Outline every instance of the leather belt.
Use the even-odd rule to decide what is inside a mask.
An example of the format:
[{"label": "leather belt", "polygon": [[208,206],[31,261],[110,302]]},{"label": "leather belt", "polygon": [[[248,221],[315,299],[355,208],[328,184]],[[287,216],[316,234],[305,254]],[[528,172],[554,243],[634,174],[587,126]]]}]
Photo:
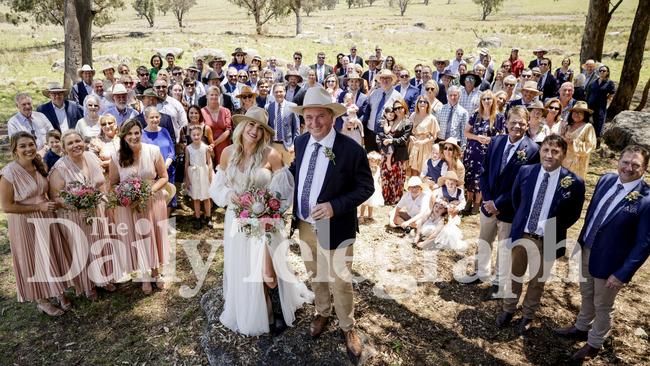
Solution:
[{"label": "leather belt", "polygon": [[524,236],[527,236],[531,238],[537,240],[541,240],[542,242],[544,237],[542,235],[538,235],[533,233],[524,233]]}]

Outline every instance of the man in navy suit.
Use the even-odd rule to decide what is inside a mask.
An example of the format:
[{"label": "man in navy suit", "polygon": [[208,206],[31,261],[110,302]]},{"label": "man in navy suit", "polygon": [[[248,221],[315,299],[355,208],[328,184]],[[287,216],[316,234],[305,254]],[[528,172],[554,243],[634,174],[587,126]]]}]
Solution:
[{"label": "man in navy suit", "polygon": [[538,90],[542,92],[543,96],[543,100],[557,96],[558,85],[557,84],[557,79],[552,75],[551,70],[552,64],[550,58],[543,58],[539,65],[540,71],[540,78],[538,82]]},{"label": "man in navy suit", "polygon": [[307,133],[298,137],[295,142],[296,158],[289,168],[295,178],[294,203],[292,229],[298,228],[300,240],[307,245],[301,245],[301,250],[310,249],[311,255],[303,256],[306,268],[310,274],[315,297],[316,316],[310,324],[310,336],[317,337],[325,330],[331,313],[330,289],[333,293],[335,310],[345,338],[346,347],[351,358],[358,360],[362,351],[361,341],[355,331],[353,291],[350,272],[354,243],[358,229],[357,208],[374,193],[373,180],[366,155],[362,147],[353,140],[337,132],[333,127],[335,118],[346,112],[344,105],[331,102],[331,97],[324,88],[309,88],[306,93],[302,107],[294,107],[294,111],[304,117]]},{"label": "man in navy suit", "polygon": [[650,152],[641,146],[629,145],[622,152],[618,164],[618,175],[612,173],[603,175],[598,182],[586,214],[583,227],[578,239],[581,249],[581,272],[582,278],[580,283],[581,309],[574,326],[554,330],[558,335],[587,341],[583,348],[572,356],[572,361],[581,361],[595,357],[602,347],[611,329],[615,298],[624,285],[630,282],[637,270],[644,264],[650,253],[650,187],[643,181],[643,176],[648,166]]},{"label": "man in navy suit", "polygon": [[479,246],[477,272],[478,277],[474,281],[487,279],[490,275],[491,254],[494,239],[498,238],[497,253],[497,260],[495,264],[495,273],[490,290],[487,296],[486,300],[495,300],[501,297],[499,290],[503,288],[505,276],[501,272],[507,272],[509,268],[500,268],[505,252],[505,246],[509,240],[514,214],[512,203],[512,187],[520,168],[524,165],[539,163],[538,145],[527,136],[529,113],[524,107],[514,107],[508,117],[507,123],[508,135],[500,135],[493,137],[487,152],[479,179],[480,190],[483,195],[483,203],[481,207],[480,220]]},{"label": "man in navy suit", "polygon": [[273,85],[272,91],[275,102],[269,103],[266,109],[269,115],[269,124],[275,131],[275,136],[272,136],[273,147],[281,153],[283,162],[289,166],[294,159],[294,143],[300,132],[300,121],[297,114],[292,111],[296,104],[285,100],[285,88],[284,84],[278,83]]},{"label": "man in navy suit", "polygon": [[395,89],[398,93],[399,92],[406,102],[409,108],[409,112],[413,112],[416,106],[416,101],[420,94],[420,89],[410,85],[409,78],[409,72],[406,68],[400,71],[399,78],[399,82]]},{"label": "man in navy suit", "polygon": [[357,49],[355,45],[352,45],[350,49],[350,53],[348,56],[350,63],[355,63],[359,65],[363,66],[363,61],[362,57],[357,54]]},{"label": "man in navy suit", "polygon": [[64,100],[66,94],[68,90],[63,88],[60,84],[55,82],[56,83],[49,83],[47,89],[43,90],[43,95],[50,98],[50,102],[40,105],[37,109],[37,111],[44,114],[50,122],[54,128],[62,133],[69,129],[75,129],[78,120],[83,118],[83,109],[76,102],[69,100]]},{"label": "man in navy suit", "polygon": [[512,251],[511,265],[512,273],[511,290],[514,296],[505,297],[503,305],[503,312],[497,317],[497,325],[502,328],[512,320],[522,293],[523,276],[530,265],[531,278],[526,285],[526,294],[523,301],[523,316],[517,326],[518,333],[522,334],[530,329],[536,312],[540,305],[545,283],[556,258],[564,256],[567,231],[580,217],[585,196],[585,185],[583,180],[562,166],[568,147],[567,142],[558,135],[549,135],[542,142],[539,153],[541,164],[527,165],[521,167],[513,185],[512,194],[512,203],[515,213],[511,229],[511,239],[507,248]]}]

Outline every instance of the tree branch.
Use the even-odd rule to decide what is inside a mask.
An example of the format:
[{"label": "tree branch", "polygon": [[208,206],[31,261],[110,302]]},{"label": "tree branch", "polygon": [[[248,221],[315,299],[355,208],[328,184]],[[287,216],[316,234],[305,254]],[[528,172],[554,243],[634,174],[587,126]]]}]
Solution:
[{"label": "tree branch", "polygon": [[[619,7],[623,0],[619,0],[613,7],[609,12],[608,15],[611,19],[611,17],[618,7]],[[611,0],[610,3],[611,5]]]}]

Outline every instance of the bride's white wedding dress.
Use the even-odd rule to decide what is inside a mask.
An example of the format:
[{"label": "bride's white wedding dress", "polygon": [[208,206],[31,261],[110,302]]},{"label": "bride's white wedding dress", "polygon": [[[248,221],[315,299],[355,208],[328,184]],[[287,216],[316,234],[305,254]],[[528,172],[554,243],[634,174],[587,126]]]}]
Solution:
[{"label": "bride's white wedding dress", "polygon": [[[283,206],[289,207],[293,200],[294,178],[286,167],[272,173],[267,169],[260,169],[252,178],[235,168],[225,171],[219,167],[210,187],[210,196],[216,204],[222,207],[228,206],[225,217],[224,230],[224,260],[223,283],[224,309],[220,317],[220,322],[233,331],[252,336],[268,333],[270,329],[264,289],[263,275],[264,251],[269,249],[277,275],[283,318],[290,327],[295,319],[295,311],[305,303],[314,301],[314,293],[308,290],[304,283],[299,281],[288,265],[287,260],[288,247],[285,236],[286,229],[272,234],[269,244],[266,239],[251,237],[240,231],[230,204],[233,194],[239,194],[251,187],[268,187],[269,190],[280,194]],[[234,178],[226,175],[235,170]]]}]

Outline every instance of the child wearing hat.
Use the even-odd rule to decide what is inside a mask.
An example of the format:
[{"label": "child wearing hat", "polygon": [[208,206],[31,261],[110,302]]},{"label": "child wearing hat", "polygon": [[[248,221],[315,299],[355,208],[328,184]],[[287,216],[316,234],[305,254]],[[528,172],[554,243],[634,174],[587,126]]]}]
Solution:
[{"label": "child wearing hat", "polygon": [[[384,202],[380,180],[381,171],[380,173],[381,154],[373,151],[367,155],[374,182],[374,192],[372,196],[360,206],[359,223],[364,223],[366,219],[373,220],[373,208],[383,206]],[[364,216],[367,207],[368,212],[368,216]]]},{"label": "child wearing hat", "polygon": [[361,145],[364,137],[364,127],[360,119],[358,118],[357,113],[359,109],[354,101],[351,93],[346,93],[344,99],[344,105],[347,110],[347,116],[343,116],[343,126],[341,130],[341,133],[351,138]]},{"label": "child wearing hat", "polygon": [[401,227],[407,234],[417,227],[417,223],[425,214],[427,204],[430,194],[423,192],[423,182],[419,177],[414,176],[408,179],[407,188],[408,192],[404,194],[393,210],[391,211],[389,225],[392,227]]}]

